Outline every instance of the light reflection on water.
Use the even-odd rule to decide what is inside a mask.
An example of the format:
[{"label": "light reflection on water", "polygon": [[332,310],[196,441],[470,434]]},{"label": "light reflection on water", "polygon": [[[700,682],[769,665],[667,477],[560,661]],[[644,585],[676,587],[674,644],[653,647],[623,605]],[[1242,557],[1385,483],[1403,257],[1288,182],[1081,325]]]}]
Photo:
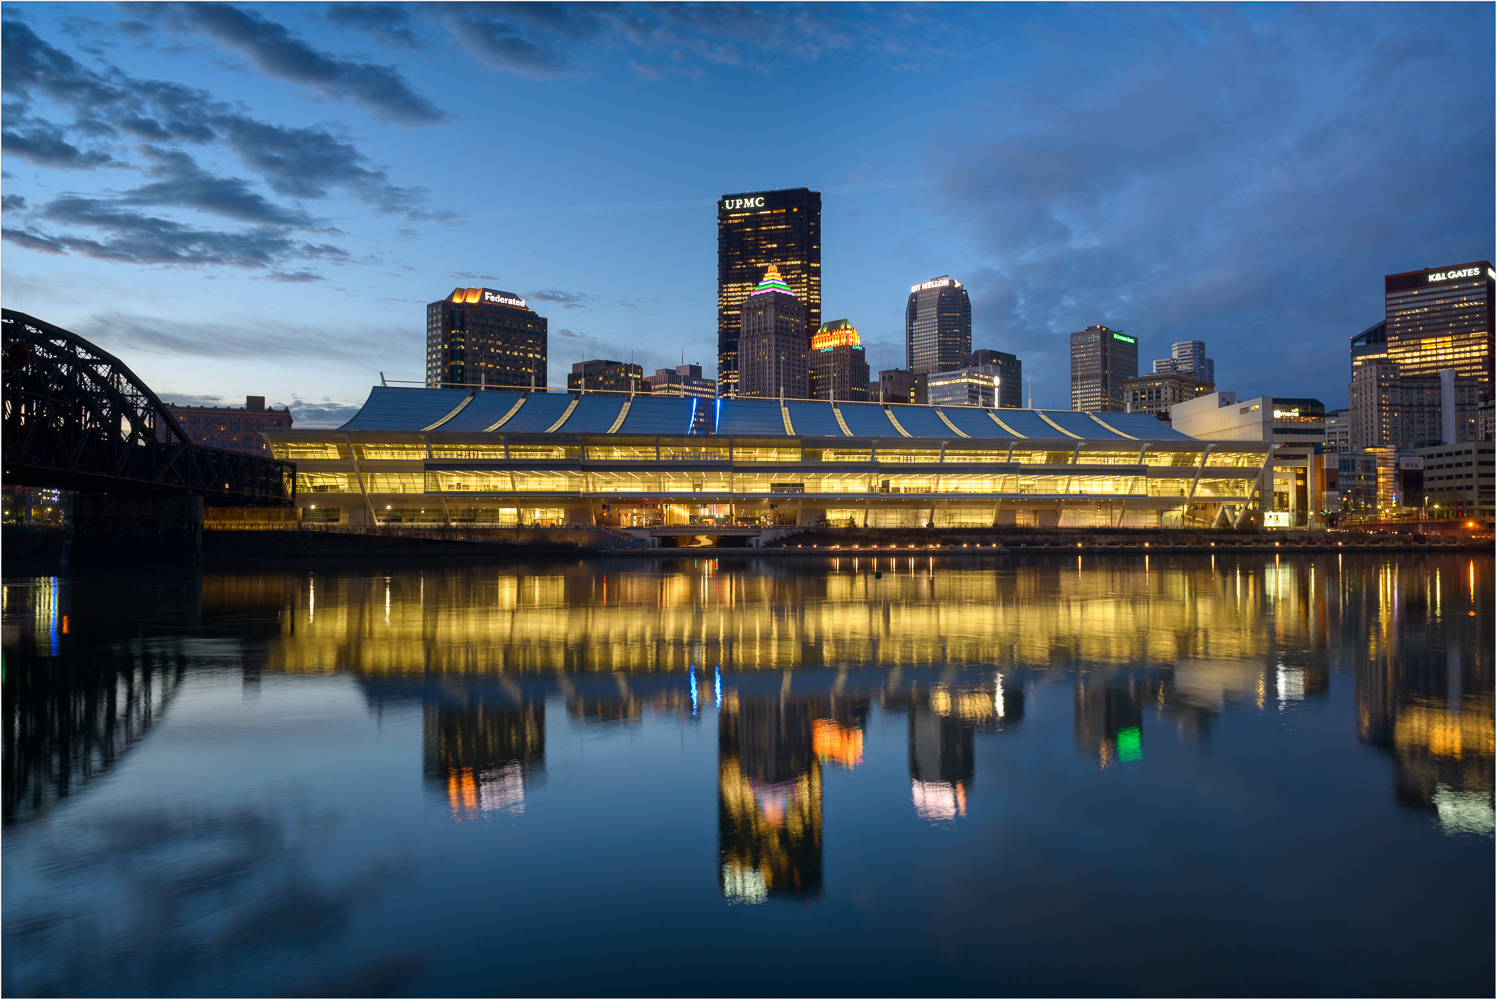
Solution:
[{"label": "light reflection on water", "polygon": [[[850,993],[1459,993],[1490,988],[1494,738],[1491,559],[1215,557],[1027,560],[842,559],[827,563],[703,559],[245,574],[151,581],[15,580],[5,582],[4,989],[8,994],[249,993],[787,993]],[[1321,945],[1284,954],[1272,969],[1242,969],[1243,949],[1280,950],[1286,920],[1320,928]],[[722,941],[777,958],[719,980]],[[1163,934],[1178,952],[1165,983],[1148,961]],[[991,955],[1004,979],[950,955]]]}]

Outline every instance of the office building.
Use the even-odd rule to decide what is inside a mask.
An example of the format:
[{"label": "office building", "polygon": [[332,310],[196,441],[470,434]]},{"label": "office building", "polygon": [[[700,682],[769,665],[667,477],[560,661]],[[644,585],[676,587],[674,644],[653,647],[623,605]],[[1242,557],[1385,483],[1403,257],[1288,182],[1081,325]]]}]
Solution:
[{"label": "office building", "polygon": [[718,381],[721,395],[739,395],[739,339],[742,308],[770,266],[774,266],[806,310],[805,341],[821,322],[821,194],[802,188],[722,196],[718,204]]},{"label": "office building", "polygon": [[1357,370],[1366,362],[1387,359],[1387,319],[1378,322],[1351,338],[1350,345],[1351,369],[1354,377]]},{"label": "office building", "polygon": [[1153,363],[1153,372],[1157,374],[1175,373],[1187,376],[1201,382],[1214,385],[1214,361],[1206,356],[1204,342],[1197,340],[1173,343],[1171,357],[1166,359],[1156,359]]},{"label": "office building", "polygon": [[1494,516],[1494,443],[1489,440],[1435,445],[1414,450],[1423,465],[1423,505],[1426,516],[1437,518],[1474,518],[1490,521]]},{"label": "office building", "polygon": [[1127,411],[1123,383],[1138,376],[1138,351],[1136,339],[1101,325],[1094,325],[1071,335],[1071,409],[1079,411],[1121,413]]},{"label": "office building", "polygon": [[1023,408],[1023,384],[1022,361],[1012,354],[993,350],[980,349],[972,352],[966,362],[966,366],[997,376],[996,405],[1002,408]]},{"label": "office building", "polygon": [[775,265],[770,265],[763,279],[750,295],[742,307],[739,346],[738,395],[754,397],[805,399],[809,395],[807,317],[806,306],[781,277]]},{"label": "office building", "polygon": [[430,388],[454,387],[491,388],[504,387],[541,388],[546,387],[548,320],[527,307],[524,299],[512,293],[485,288],[457,288],[446,299],[427,305],[426,385]]},{"label": "office building", "polygon": [[1213,384],[1184,374],[1170,371],[1161,372],[1156,369],[1154,373],[1126,380],[1122,384],[1125,401],[1125,413],[1150,413],[1168,418],[1171,406],[1178,402],[1182,402],[1205,394],[1215,389]]},{"label": "office building", "polygon": [[1351,410],[1346,408],[1329,411],[1325,414],[1325,453],[1334,455],[1351,452]]},{"label": "office building", "polygon": [[1270,527],[1302,527],[1322,525],[1325,483],[1322,478],[1325,406],[1316,399],[1261,397],[1240,402],[1232,392],[1214,392],[1174,405],[1171,409],[1171,428],[1196,439],[1235,442],[1263,442],[1274,446],[1259,486],[1263,493],[1264,526]]},{"label": "office building", "polygon": [[1454,370],[1458,376],[1472,377],[1487,385],[1493,384],[1494,298],[1497,282],[1491,263],[1485,260],[1385,276],[1387,359],[1397,365],[1401,376],[1437,375],[1444,370]]},{"label": "office building", "polygon": [[289,408],[275,409],[266,407],[264,396],[247,396],[245,407],[188,406],[166,403],[166,408],[178,421],[194,444],[269,457],[270,451],[259,431],[270,429],[290,429],[294,422]]},{"label": "office building", "polygon": [[1388,447],[1405,454],[1432,444],[1468,441],[1477,437],[1477,415],[1483,387],[1477,377],[1460,377],[1449,371],[1443,374],[1406,376],[1400,373],[1398,366],[1388,359],[1368,359],[1355,369],[1349,388],[1349,447],[1353,452],[1373,447]]},{"label": "office building", "polygon": [[645,380],[641,367],[636,364],[610,360],[594,359],[573,364],[567,382],[568,390],[608,391],[629,392],[649,391],[649,385]]},{"label": "office building", "polygon": [[841,319],[822,325],[812,339],[810,357],[810,398],[836,400],[868,400],[869,370],[858,333],[847,319]]},{"label": "office building", "polygon": [[649,385],[649,391],[654,394],[688,396],[710,399],[715,397],[717,385],[715,380],[703,378],[701,366],[684,364],[673,368],[665,368],[657,369],[654,375],[645,377],[644,381]]},{"label": "office building", "polygon": [[996,406],[997,386],[993,375],[970,368],[963,368],[945,372],[930,373],[927,377],[928,403],[938,406],[948,405],[973,406],[992,408]]},{"label": "office building", "polygon": [[971,308],[967,290],[961,283],[946,275],[911,286],[906,315],[907,369],[916,374],[954,370],[963,366],[971,352]]},{"label": "office building", "polygon": [[877,391],[873,398],[884,403],[905,403],[924,404],[928,403],[927,386],[928,375],[918,374],[902,369],[893,369],[880,371]]}]

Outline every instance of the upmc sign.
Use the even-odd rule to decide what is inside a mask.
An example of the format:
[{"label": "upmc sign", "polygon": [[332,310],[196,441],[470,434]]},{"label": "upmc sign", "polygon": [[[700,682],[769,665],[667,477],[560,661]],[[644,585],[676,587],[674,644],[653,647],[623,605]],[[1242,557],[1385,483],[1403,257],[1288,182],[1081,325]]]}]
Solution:
[{"label": "upmc sign", "polygon": [[720,203],[722,209],[728,211],[742,209],[752,209],[765,207],[765,195],[725,198]]}]

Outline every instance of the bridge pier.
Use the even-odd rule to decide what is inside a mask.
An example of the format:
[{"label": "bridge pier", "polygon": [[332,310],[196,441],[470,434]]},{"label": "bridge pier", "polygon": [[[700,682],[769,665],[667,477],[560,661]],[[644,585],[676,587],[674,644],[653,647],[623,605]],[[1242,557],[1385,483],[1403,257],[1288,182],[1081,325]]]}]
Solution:
[{"label": "bridge pier", "polygon": [[79,494],[75,497],[64,548],[65,558],[73,562],[132,561],[170,562],[191,562],[200,559],[203,521],[203,501],[201,497],[126,497],[114,495]]}]

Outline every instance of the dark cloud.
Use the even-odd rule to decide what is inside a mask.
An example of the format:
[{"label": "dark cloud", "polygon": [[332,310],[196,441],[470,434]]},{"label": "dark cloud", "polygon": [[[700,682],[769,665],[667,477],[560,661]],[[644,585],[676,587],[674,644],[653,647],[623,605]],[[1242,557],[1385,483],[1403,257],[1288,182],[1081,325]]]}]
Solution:
[{"label": "dark cloud", "polygon": [[414,21],[407,9],[397,3],[367,3],[349,2],[329,4],[326,13],[328,20],[339,27],[355,29],[378,41],[395,46],[414,49],[420,46],[414,30]]},{"label": "dark cloud", "polygon": [[564,308],[585,308],[589,307],[598,301],[598,296],[586,293],[570,292],[558,289],[547,289],[531,292],[527,295],[527,299],[555,303]]},{"label": "dark cloud", "polygon": [[394,67],[343,60],[313,48],[280,24],[227,3],[187,3],[177,7],[182,19],[248,58],[261,71],[278,78],[313,87],[325,96],[354,102],[371,109],[379,118],[405,124],[431,124],[449,117],[426,98],[418,95]]},{"label": "dark cloud", "polygon": [[333,428],[341,426],[354,416],[362,406],[363,402],[348,404],[324,400],[319,402],[309,401],[294,398],[290,404],[295,427],[303,428]]},{"label": "dark cloud", "polygon": [[[27,102],[40,96],[73,108],[80,118],[70,127],[88,131],[120,131],[158,145],[169,142],[203,145],[222,143],[277,193],[300,198],[324,198],[338,188],[384,212],[406,214],[414,219],[435,217],[424,210],[425,189],[397,187],[353,145],[321,127],[288,127],[260,121],[200,89],[166,81],[131,77],[113,67],[105,75],[83,66],[36,35],[24,24],[8,21],[3,24],[3,87],[12,100],[6,107],[8,126],[32,128],[7,137],[7,152],[15,141],[17,156],[58,161],[47,165],[98,166],[102,153],[82,151],[62,138],[61,127],[26,118]],[[198,191],[198,200],[228,207],[234,200],[223,190],[216,193]],[[269,204],[251,205],[249,197],[238,198],[239,211],[268,218]],[[286,219],[301,217],[288,209]]]},{"label": "dark cloud", "polygon": [[314,272],[303,270],[293,272],[273,271],[266,275],[265,279],[288,283],[301,283],[314,282],[326,280],[324,276]]},{"label": "dark cloud", "polygon": [[13,243],[24,248],[54,254],[64,255],[68,252],[66,246],[55,240],[13,227],[4,227],[0,232],[0,239]]},{"label": "dark cloud", "polygon": [[425,199],[425,189],[394,187],[384,172],[370,166],[367,159],[352,145],[337,139],[324,129],[278,126],[237,115],[223,114],[214,119],[229,148],[280,194],[306,198],[326,198],[329,188],[342,187],[384,212],[409,213]]},{"label": "dark cloud", "polygon": [[[1246,393],[1329,394],[1326,403],[1345,401],[1346,339],[1381,316],[1381,275],[1438,262],[1471,260],[1491,253],[1493,123],[1490,45],[1462,40],[1491,34],[1490,8],[1440,8],[1412,30],[1407,17],[1370,8],[1307,7],[1289,22],[1261,23],[1237,8],[1217,8],[1200,23],[1160,30],[1157,20],[1132,24],[1129,9],[1108,8],[1105,52],[1074,51],[1077,64],[1112,64],[1084,90],[1037,78],[992,94],[988,105],[934,140],[932,207],[973,239],[987,265],[963,277],[973,294],[974,346],[1015,351],[1030,371],[1067,372],[1069,333],[1098,322],[1139,336],[1141,370],[1178,340],[1203,339],[1216,362],[1219,388]],[[1439,77],[1449,98],[1432,104],[1415,80]],[[1069,402],[1054,373],[1040,392],[1052,406]]]},{"label": "dark cloud", "polygon": [[6,211],[21,210],[27,206],[27,201],[24,196],[11,194],[0,196],[0,208]]},{"label": "dark cloud", "polygon": [[[151,265],[219,265],[257,269],[271,267],[289,259],[349,260],[348,252],[330,245],[299,242],[277,228],[260,227],[233,232],[195,228],[167,219],[128,210],[117,203],[101,199],[67,196],[51,200],[39,213],[47,222],[74,232],[53,234],[6,231],[5,238],[22,246],[54,252],[61,250],[109,261]],[[78,234],[79,227],[102,231],[102,239]]]},{"label": "dark cloud", "polygon": [[268,225],[308,228],[314,225],[314,220],[304,211],[276,205],[251,189],[248,182],[238,178],[215,177],[202,170],[186,152],[147,146],[144,152],[157,164],[148,172],[162,178],[124,192],[120,199],[121,203],[131,205],[154,205],[187,207],[240,221]]},{"label": "dark cloud", "polygon": [[61,128],[46,122],[33,119],[27,123],[25,133],[6,128],[0,136],[5,154],[19,157],[41,166],[57,169],[92,169],[112,163],[112,158],[106,153],[95,150],[82,150],[65,139]]},{"label": "dark cloud", "polygon": [[594,340],[594,338],[584,333],[564,328],[557,328],[549,331],[551,334],[565,338],[583,340]]}]

